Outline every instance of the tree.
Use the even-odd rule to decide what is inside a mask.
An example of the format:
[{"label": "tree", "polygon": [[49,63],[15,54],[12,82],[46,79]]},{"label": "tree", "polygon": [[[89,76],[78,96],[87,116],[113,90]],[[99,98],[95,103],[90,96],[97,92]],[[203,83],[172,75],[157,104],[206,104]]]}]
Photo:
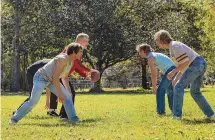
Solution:
[{"label": "tree", "polygon": [[[98,0],[91,0],[93,1],[80,2],[78,1],[74,6],[75,8],[79,5],[78,13],[74,13],[78,20],[77,22],[81,29],[77,28],[77,31],[82,30],[90,35],[90,39],[91,47],[90,46],[89,51],[91,62],[91,66],[95,65],[95,68],[99,70],[102,74],[106,68],[114,65],[119,62],[124,61],[128,59],[133,56],[135,51],[134,47],[136,43],[137,38],[136,36],[139,32],[139,26],[132,9],[129,5],[124,3],[120,1]],[[101,91],[101,81],[99,80],[95,85],[92,91]],[[75,3],[70,3],[73,4]]]}]

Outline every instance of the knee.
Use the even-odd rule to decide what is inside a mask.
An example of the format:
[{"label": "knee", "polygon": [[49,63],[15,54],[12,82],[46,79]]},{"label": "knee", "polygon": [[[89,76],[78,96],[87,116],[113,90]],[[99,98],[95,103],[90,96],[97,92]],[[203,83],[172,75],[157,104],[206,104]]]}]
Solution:
[{"label": "knee", "polygon": [[192,98],[195,98],[199,96],[200,94],[201,96],[201,94],[200,90],[194,89],[190,89],[190,91]]},{"label": "knee", "polygon": [[165,92],[166,90],[162,87],[159,86],[157,89],[157,93],[158,95],[165,94]]},{"label": "knee", "polygon": [[29,106],[33,107],[37,104],[39,100],[31,100],[31,99],[27,102],[29,102]]},{"label": "knee", "polygon": [[183,86],[184,85],[179,82],[175,85],[174,90],[174,96],[180,94],[180,92],[182,89],[183,91],[185,87]]},{"label": "knee", "polygon": [[200,92],[200,88],[191,86],[190,90],[191,94],[199,93]]},{"label": "knee", "polygon": [[69,101],[72,100],[72,96],[74,95],[65,95],[65,100]]},{"label": "knee", "polygon": [[176,90],[178,90],[185,89],[186,85],[182,84],[184,83],[178,82],[177,82],[174,88]]}]

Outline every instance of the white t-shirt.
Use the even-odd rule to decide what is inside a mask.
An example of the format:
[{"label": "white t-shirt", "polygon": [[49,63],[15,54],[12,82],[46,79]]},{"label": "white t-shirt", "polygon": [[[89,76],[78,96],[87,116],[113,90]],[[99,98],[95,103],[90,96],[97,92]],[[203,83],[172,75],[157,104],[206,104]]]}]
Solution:
[{"label": "white t-shirt", "polygon": [[178,64],[181,64],[187,60],[191,61],[190,62],[190,63],[198,56],[200,55],[196,53],[196,52],[186,45],[180,42],[176,41],[171,41],[170,44],[169,48],[170,50],[170,56],[178,62]]},{"label": "white t-shirt", "polygon": [[[196,52],[186,45],[180,42],[176,41],[171,41],[169,46],[170,54],[171,58],[175,64],[177,66],[183,63],[188,60],[190,61],[191,64],[193,60],[198,56],[200,55],[196,53]],[[180,72],[184,72],[187,68],[185,68],[185,69]]]}]

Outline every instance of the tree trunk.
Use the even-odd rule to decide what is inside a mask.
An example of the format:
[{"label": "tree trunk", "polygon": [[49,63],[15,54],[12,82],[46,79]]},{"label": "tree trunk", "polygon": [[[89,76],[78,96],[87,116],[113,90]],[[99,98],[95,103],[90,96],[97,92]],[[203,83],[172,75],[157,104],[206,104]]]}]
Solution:
[{"label": "tree trunk", "polygon": [[101,76],[100,78],[95,84],[94,82],[94,86],[91,90],[90,88],[90,92],[100,93],[105,91],[103,89],[102,91],[101,82]]},{"label": "tree trunk", "polygon": [[3,54],[4,56],[3,49],[3,45],[1,44],[2,47],[1,52],[2,56],[1,54],[1,70],[0,68],[1,72],[1,90],[5,91],[5,83],[4,78],[5,80],[4,76],[4,72],[5,64]]},{"label": "tree trunk", "polygon": [[[19,35],[20,27],[20,23],[21,21],[20,16],[17,9],[16,11],[15,9],[14,20],[14,36],[12,42],[13,51],[12,58],[12,67],[11,80],[11,84],[10,91],[12,92],[16,92],[20,90],[20,65],[19,48],[19,43],[20,33]],[[18,2],[18,0],[16,2],[16,6]]]},{"label": "tree trunk", "polygon": [[91,91],[90,92],[100,93],[104,91],[103,89],[102,91],[101,80],[101,79],[103,71],[104,70],[98,69],[100,72],[100,78],[96,83],[95,82],[93,88],[89,90]]},{"label": "tree trunk", "polygon": [[23,60],[23,69],[22,67],[23,72],[22,76],[24,77],[22,77],[23,81],[23,85],[22,88],[23,86],[23,91],[27,91],[27,86],[24,85],[27,85],[27,81],[26,78],[27,80],[26,75],[27,65],[28,67],[27,63],[28,64],[27,60],[28,62],[28,53],[24,53]]},{"label": "tree trunk", "polygon": [[146,74],[147,74],[146,71],[146,65],[147,63],[145,59],[144,58],[144,63],[141,64],[142,68],[142,86],[144,89],[148,89],[147,79]]}]

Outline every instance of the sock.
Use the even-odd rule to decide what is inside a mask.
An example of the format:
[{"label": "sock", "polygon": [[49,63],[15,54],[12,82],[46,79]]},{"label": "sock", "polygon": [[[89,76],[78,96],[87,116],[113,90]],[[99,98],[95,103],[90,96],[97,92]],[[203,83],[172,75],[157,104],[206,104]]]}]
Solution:
[{"label": "sock", "polygon": [[50,109],[47,111],[51,112],[56,110],[55,109]]}]

